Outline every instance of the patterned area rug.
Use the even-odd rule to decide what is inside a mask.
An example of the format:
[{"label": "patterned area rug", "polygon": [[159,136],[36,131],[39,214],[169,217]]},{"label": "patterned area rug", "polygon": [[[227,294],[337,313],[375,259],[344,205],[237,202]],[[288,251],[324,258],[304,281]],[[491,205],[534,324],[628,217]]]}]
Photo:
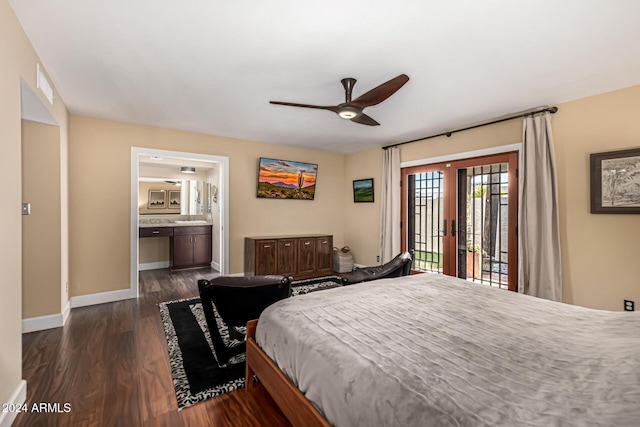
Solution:
[{"label": "patterned area rug", "polygon": [[[206,322],[200,298],[182,300],[167,302],[159,304],[160,312],[167,341],[171,371],[179,410],[209,398],[232,391],[244,386],[245,376],[245,353],[234,357],[227,363],[222,365],[218,363]],[[329,276],[321,278],[297,281],[292,282],[292,296],[342,286],[340,276]],[[231,347],[241,344],[245,338],[246,328],[228,329],[213,307],[218,328],[226,345]]]},{"label": "patterned area rug", "polygon": [[324,277],[304,280],[293,281],[291,288],[291,295],[293,296],[300,295],[315,291],[320,290],[338,287],[342,287],[342,279],[338,276],[328,276]]}]

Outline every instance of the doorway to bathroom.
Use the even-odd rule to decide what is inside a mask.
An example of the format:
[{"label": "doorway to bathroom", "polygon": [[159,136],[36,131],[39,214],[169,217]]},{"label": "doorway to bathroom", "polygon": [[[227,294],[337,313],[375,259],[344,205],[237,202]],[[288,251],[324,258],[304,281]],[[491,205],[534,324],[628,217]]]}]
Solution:
[{"label": "doorway to bathroom", "polygon": [[[228,190],[229,162],[228,157],[204,154],[132,147],[131,156],[131,290],[138,296],[139,271],[175,267],[172,263],[174,256],[172,249],[176,244],[175,237],[170,237],[165,231],[178,229],[180,234],[206,230],[205,235],[179,236],[177,243],[182,244],[184,239],[191,239],[192,246],[198,249],[193,258],[202,266],[200,254],[207,254],[206,264],[221,274],[228,274],[229,265],[228,256],[229,249],[228,224]],[[150,226],[160,231],[155,238],[140,238],[150,232]]]}]

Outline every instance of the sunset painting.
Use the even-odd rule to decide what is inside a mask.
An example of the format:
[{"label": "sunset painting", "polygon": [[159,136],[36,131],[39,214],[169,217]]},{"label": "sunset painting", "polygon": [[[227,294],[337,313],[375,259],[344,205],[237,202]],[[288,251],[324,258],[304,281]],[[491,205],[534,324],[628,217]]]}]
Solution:
[{"label": "sunset painting", "polygon": [[313,200],[315,193],[317,170],[318,165],[306,163],[265,158],[260,158],[259,163],[259,174],[257,198],[271,198],[290,199]]}]

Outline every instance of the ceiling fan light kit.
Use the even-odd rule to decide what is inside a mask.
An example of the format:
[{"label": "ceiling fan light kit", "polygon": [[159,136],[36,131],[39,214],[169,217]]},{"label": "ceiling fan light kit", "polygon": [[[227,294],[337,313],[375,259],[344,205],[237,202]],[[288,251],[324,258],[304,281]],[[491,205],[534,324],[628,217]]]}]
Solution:
[{"label": "ceiling fan light kit", "polygon": [[345,102],[335,106],[322,106],[294,103],[275,101],[270,101],[271,104],[306,108],[321,109],[335,112],[343,119],[350,120],[357,123],[372,126],[376,126],[380,124],[362,112],[364,109],[370,106],[376,105],[382,102],[391,96],[401,88],[409,79],[408,75],[402,74],[378,86],[352,101],[352,91],[356,82],[356,78],[343,78],[341,82],[345,90]]},{"label": "ceiling fan light kit", "polygon": [[350,120],[357,116],[358,114],[358,112],[353,110],[347,109],[345,108],[338,112],[338,114],[341,118]]}]

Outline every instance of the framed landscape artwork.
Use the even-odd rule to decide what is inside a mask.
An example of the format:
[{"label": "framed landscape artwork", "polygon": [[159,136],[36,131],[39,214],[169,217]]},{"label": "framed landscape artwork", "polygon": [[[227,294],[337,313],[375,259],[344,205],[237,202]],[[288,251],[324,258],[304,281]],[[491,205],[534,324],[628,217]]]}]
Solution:
[{"label": "framed landscape artwork", "polygon": [[361,203],[374,202],[373,178],[369,178],[367,179],[353,180],[353,187],[354,203]]},{"label": "framed landscape artwork", "polygon": [[181,199],[181,191],[179,190],[169,190],[168,193],[168,208],[171,209],[180,209]]},{"label": "framed landscape artwork", "polygon": [[258,198],[290,199],[309,200],[313,200],[315,196],[317,173],[318,165],[307,163],[266,158],[259,158],[259,169],[257,195]]},{"label": "framed landscape artwork", "polygon": [[591,213],[598,214],[640,214],[640,148],[602,153],[591,154],[590,159],[591,187]]},{"label": "framed landscape artwork", "polygon": [[149,190],[148,205],[148,209],[165,209],[165,190]]}]

